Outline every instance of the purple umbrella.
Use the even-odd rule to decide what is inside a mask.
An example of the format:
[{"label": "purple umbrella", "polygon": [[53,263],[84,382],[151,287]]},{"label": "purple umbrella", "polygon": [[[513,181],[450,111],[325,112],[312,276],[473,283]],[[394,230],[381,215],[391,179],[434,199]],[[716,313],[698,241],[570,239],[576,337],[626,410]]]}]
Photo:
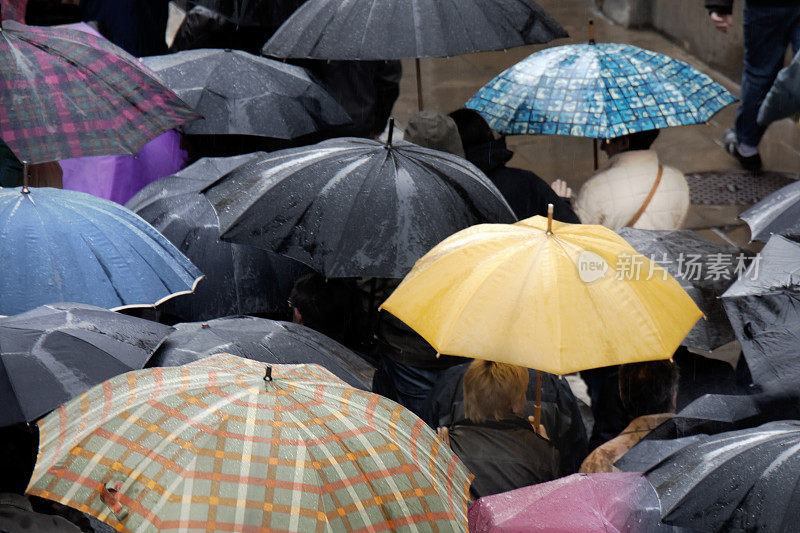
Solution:
[{"label": "purple umbrella", "polygon": [[661,532],[672,531],[671,527],[660,524],[660,507],[654,488],[638,473],[602,473],[598,474],[576,474],[549,482],[481,498],[470,507],[468,515],[469,532],[473,533],[524,532],[546,531],[552,533],[582,531],[620,532],[625,531],[650,532]]},{"label": "purple umbrella", "polygon": [[163,177],[174,174],[183,169],[188,161],[188,154],[180,148],[181,135],[172,129],[146,144],[135,156],[98,156],[63,160],[58,161],[63,171],[63,188],[87,193],[119,203],[124,204],[146,185]]}]

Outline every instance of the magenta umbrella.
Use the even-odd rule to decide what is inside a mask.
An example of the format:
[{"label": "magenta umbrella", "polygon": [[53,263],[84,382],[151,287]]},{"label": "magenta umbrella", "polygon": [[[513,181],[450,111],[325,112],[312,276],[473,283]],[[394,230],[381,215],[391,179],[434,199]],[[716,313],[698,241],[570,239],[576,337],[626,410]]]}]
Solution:
[{"label": "magenta umbrella", "polygon": [[660,523],[660,504],[655,492],[649,482],[639,473],[618,473],[576,474],[549,482],[481,498],[470,507],[468,515],[469,532],[474,533],[525,532],[544,531],[552,533],[570,533],[578,531],[628,532],[667,532],[673,529]]}]

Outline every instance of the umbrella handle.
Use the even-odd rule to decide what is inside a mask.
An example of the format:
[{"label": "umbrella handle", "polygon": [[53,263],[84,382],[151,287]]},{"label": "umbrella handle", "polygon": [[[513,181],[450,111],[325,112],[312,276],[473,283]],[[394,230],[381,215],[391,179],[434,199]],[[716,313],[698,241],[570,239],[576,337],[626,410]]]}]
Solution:
[{"label": "umbrella handle", "polygon": [[539,427],[541,423],[541,404],[542,382],[542,372],[537,370],[537,377],[536,394],[534,408],[534,418],[533,422],[535,431],[539,432],[538,431]]},{"label": "umbrella handle", "polygon": [[117,481],[115,482],[110,482],[104,485],[103,486],[100,491],[101,495],[101,499],[111,510],[119,521],[123,519],[128,515],[128,511],[124,507],[117,498],[117,495],[122,486],[122,481]]}]

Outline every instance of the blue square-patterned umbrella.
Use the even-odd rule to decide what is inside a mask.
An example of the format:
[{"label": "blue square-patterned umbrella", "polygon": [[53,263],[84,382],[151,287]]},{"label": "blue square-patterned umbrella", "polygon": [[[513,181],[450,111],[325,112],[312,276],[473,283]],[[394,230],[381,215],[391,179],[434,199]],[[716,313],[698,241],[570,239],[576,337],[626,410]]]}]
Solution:
[{"label": "blue square-patterned umbrella", "polygon": [[498,75],[467,102],[466,106],[479,112],[494,130],[507,135],[532,134],[563,135],[608,139],[632,133],[660,128],[704,123],[718,111],[737,100],[725,88],[703,73],[686,63],[661,54],[629,45],[610,43],[590,43],[555,47],[535,53]]}]

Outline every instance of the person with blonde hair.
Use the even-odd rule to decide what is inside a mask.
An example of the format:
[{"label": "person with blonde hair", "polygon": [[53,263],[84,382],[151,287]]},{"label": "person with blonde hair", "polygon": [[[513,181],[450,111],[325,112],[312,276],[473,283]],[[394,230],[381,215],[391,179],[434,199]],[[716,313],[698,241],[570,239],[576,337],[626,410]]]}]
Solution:
[{"label": "person with blonde hair", "polygon": [[470,490],[472,498],[479,498],[554,479],[561,476],[558,450],[549,442],[542,427],[537,433],[528,419],[523,417],[529,376],[527,369],[512,365],[482,360],[474,360],[464,376],[463,386],[465,418],[438,430],[439,436],[447,443],[475,476]]}]

